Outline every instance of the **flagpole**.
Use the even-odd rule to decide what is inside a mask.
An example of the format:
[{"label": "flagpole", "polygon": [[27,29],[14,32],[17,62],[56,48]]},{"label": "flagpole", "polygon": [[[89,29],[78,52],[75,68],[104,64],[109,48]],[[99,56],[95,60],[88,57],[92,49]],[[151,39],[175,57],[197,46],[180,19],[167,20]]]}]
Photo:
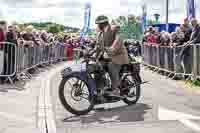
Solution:
[{"label": "flagpole", "polygon": [[193,0],[187,0],[187,16],[191,21],[191,19],[196,17],[196,12],[195,5],[195,1]]},{"label": "flagpole", "polygon": [[168,31],[169,27],[169,23],[168,21],[169,15],[169,0],[166,0],[166,30],[168,33],[169,29]]},{"label": "flagpole", "polygon": [[142,30],[144,33],[146,26],[147,12],[147,8],[145,2],[142,6]]}]

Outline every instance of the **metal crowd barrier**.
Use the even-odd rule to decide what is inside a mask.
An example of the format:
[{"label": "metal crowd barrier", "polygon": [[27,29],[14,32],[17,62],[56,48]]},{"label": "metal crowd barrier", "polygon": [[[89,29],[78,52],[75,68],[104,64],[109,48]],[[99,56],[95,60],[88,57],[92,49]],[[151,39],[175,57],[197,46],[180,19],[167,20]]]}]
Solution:
[{"label": "metal crowd barrier", "polygon": [[15,44],[7,42],[1,42],[0,45],[0,63],[1,61],[0,70],[0,79],[7,79],[12,83],[15,78],[21,79],[22,76],[25,76],[29,78],[31,77],[31,75],[28,71],[28,70],[33,69],[35,69],[39,71],[38,66],[43,66],[48,65],[62,61],[67,59],[67,51],[65,46],[57,43],[52,43],[46,46],[41,46],[27,47],[21,46],[23,47],[17,46]]},{"label": "metal crowd barrier", "polygon": [[173,75],[172,79],[173,78],[179,75],[182,77],[186,75],[190,77],[189,78],[193,77],[194,78],[200,77],[200,60],[199,62],[200,54],[200,46],[199,44],[191,45],[188,47],[187,52],[185,52],[184,54],[180,54],[184,47],[182,46],[173,47],[167,46],[165,46],[153,45],[145,43],[143,44],[142,45],[142,49],[143,63],[148,66],[154,69],[156,70],[154,71],[162,71],[166,72],[169,77]]},{"label": "metal crowd barrier", "polygon": [[9,81],[12,82],[12,79],[11,78],[15,75],[16,71],[16,56],[17,54],[16,49],[16,45],[12,43],[6,42],[0,42],[0,63],[1,61],[0,66],[0,78],[8,78]]}]

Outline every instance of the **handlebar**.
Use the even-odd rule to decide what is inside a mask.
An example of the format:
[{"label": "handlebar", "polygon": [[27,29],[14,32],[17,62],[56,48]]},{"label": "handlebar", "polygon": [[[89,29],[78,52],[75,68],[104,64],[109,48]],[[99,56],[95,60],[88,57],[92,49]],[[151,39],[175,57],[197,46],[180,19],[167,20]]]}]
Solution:
[{"label": "handlebar", "polygon": [[96,62],[96,63],[101,61],[106,62],[111,62],[112,61],[111,58],[104,58],[103,55],[99,57],[94,57],[94,56],[90,54],[86,54],[85,56],[84,54],[84,61],[82,63],[86,62],[87,63],[91,62],[89,61],[95,62]]},{"label": "handlebar", "polygon": [[109,50],[106,48],[101,49],[100,54],[98,53],[98,56],[92,56],[96,53],[97,53],[97,51],[95,52],[92,52],[92,50],[87,48],[87,46],[83,46],[84,48],[84,50],[82,50],[84,54],[84,59],[83,64],[84,62],[89,63],[90,61],[97,62],[101,61],[106,62],[111,62],[111,59],[109,58],[104,58],[104,53],[109,53]]}]

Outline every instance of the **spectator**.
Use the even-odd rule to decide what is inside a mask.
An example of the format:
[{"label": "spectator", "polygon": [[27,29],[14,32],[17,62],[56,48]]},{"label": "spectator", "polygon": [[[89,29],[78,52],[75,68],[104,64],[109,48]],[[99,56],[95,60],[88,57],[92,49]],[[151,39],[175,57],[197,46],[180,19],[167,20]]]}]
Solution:
[{"label": "spectator", "polygon": [[185,40],[185,35],[183,30],[183,26],[181,24],[181,26],[176,28],[176,32],[173,32],[171,35],[171,44],[169,45],[174,46],[179,46],[184,44]]},{"label": "spectator", "polygon": [[145,33],[143,40],[143,42],[147,42],[149,45],[153,45],[158,44],[159,35],[156,29],[150,26]]},{"label": "spectator", "polygon": [[75,39],[73,43],[74,45],[73,44],[74,48],[80,47],[79,46],[79,44],[78,39]]},{"label": "spectator", "polygon": [[23,47],[24,45],[24,38],[23,40],[22,36],[19,36],[17,41],[18,47]]},{"label": "spectator", "polygon": [[155,33],[154,33],[156,37],[156,43],[159,44],[161,43],[161,33],[160,33],[158,28],[154,28]]},{"label": "spectator", "polygon": [[3,47],[3,44],[1,42],[3,42],[7,41],[6,40],[6,36],[7,26],[6,21],[0,21],[0,40],[1,45],[0,43],[0,49],[4,48]]},{"label": "spectator", "polygon": [[152,29],[151,28],[149,34],[147,34],[147,41],[149,44],[153,44],[151,45],[157,44],[157,37],[154,33],[156,32]]},{"label": "spectator", "polygon": [[7,35],[6,36],[7,42],[10,42],[16,45],[17,47],[17,38],[18,40],[17,36],[18,38],[16,30],[14,27],[15,26],[9,26],[8,29]]},{"label": "spectator", "polygon": [[184,46],[182,50],[180,56],[181,54],[181,60],[187,59],[187,57],[191,56],[189,50],[190,52],[190,47],[191,49],[190,45],[193,44],[195,44],[200,43],[200,27],[197,20],[194,18],[193,18],[191,22],[193,28],[192,33],[190,39]]},{"label": "spectator", "polygon": [[20,38],[21,36],[20,30],[18,26],[16,25],[14,25],[14,28],[16,32],[17,36],[17,38]]},{"label": "spectator", "polygon": [[41,40],[39,32],[36,32],[34,35],[34,42],[37,46],[41,46]]},{"label": "spectator", "polygon": [[66,41],[70,39],[71,38],[67,35],[64,36],[64,41]]},{"label": "spectator", "polygon": [[6,63],[5,67],[4,71],[5,71],[7,75],[12,74],[15,70],[14,71],[15,59],[15,46],[17,46],[17,34],[14,26],[10,26],[8,27],[7,38],[6,36],[7,42],[13,43],[11,44],[6,44],[5,49],[5,53],[7,53],[7,59],[9,60],[6,60],[5,65]]},{"label": "spectator", "polygon": [[165,31],[161,32],[161,34],[160,41],[161,41],[160,45],[165,46],[169,46],[170,42],[170,34],[167,32],[163,32]]},{"label": "spectator", "polygon": [[170,41],[171,45],[170,43],[171,46],[176,46],[176,43],[175,45],[177,38],[176,32],[172,32],[171,35],[171,43]]},{"label": "spectator", "polygon": [[[2,51],[4,47],[4,45],[5,44],[1,43],[6,41],[6,37],[7,25],[6,21],[0,21],[0,57],[1,65],[0,74],[5,74],[5,71],[4,71],[6,63],[4,59],[5,58],[5,54],[4,51]],[[3,83],[5,79],[6,78],[0,78],[0,83]]]},{"label": "spectator", "polygon": [[185,42],[189,41],[190,39],[191,34],[192,32],[192,28],[190,27],[188,18],[185,18],[184,20],[184,24],[182,24],[180,28],[181,28],[181,29],[184,33],[185,34],[184,41]]},{"label": "spectator", "polygon": [[24,46],[27,47],[33,47],[34,46],[33,41],[33,36],[32,32],[33,30],[33,26],[28,26],[26,29],[26,31],[22,36],[24,40]]},{"label": "spectator", "polygon": [[47,46],[48,41],[47,36],[47,32],[46,31],[42,31],[41,36],[40,35],[41,41],[43,46]]},{"label": "spectator", "polygon": [[193,28],[192,33],[190,39],[188,43],[193,44],[195,44],[200,43],[200,27],[197,20],[196,19],[192,19],[191,23]]},{"label": "spectator", "polygon": [[72,60],[73,52],[73,45],[71,39],[66,41],[66,46],[65,44],[66,48],[67,58],[68,60]]}]

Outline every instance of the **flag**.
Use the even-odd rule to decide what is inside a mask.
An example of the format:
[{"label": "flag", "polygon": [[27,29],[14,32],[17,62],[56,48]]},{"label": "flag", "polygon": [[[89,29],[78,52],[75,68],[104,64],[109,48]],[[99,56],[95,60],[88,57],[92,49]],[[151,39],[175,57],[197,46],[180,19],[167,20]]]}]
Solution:
[{"label": "flag", "polygon": [[142,4],[142,29],[144,30],[142,30],[144,33],[147,23],[146,25],[147,21],[147,7],[145,3],[143,6]]},{"label": "flag", "polygon": [[196,16],[195,11],[195,1],[193,0],[187,0],[187,16],[190,21],[192,18],[195,18],[195,14]]},{"label": "flag", "polygon": [[81,36],[81,41],[88,32],[90,27],[91,12],[91,5],[88,3],[87,2],[85,6],[84,19],[84,26],[80,36]]}]

